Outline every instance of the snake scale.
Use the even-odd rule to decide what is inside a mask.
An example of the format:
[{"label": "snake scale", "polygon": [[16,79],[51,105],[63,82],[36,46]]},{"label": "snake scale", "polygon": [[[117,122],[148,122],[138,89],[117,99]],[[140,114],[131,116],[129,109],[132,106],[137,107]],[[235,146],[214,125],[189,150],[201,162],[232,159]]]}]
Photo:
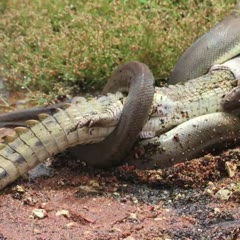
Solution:
[{"label": "snake scale", "polygon": [[[118,90],[130,91],[117,126],[107,138],[101,142],[90,146],[77,146],[73,151],[82,156],[88,162],[94,165],[104,167],[119,163],[133,145],[143,125],[147,119],[149,113],[154,92],[153,83],[153,77],[151,72],[146,65],[136,62],[132,62],[119,67],[113,74],[105,88],[104,93],[109,92],[115,92]],[[225,60],[216,53],[227,53],[227,60],[240,52],[240,33],[239,28],[240,20],[236,10],[218,25],[194,44],[179,61],[170,77],[170,82],[174,83],[180,80],[192,78],[188,76],[184,77],[178,69],[183,70],[188,73],[191,71],[186,69],[188,65],[193,73],[194,67],[198,72],[196,76],[201,73],[198,66],[205,71],[208,68],[214,63],[220,63]],[[50,140],[57,142],[55,137],[44,138],[37,132],[32,131],[39,122],[28,122],[31,131],[36,137],[34,144],[34,149],[44,147],[48,151],[35,153],[35,160],[27,161],[24,152],[16,146],[16,136],[12,140],[9,136],[6,141],[8,149],[2,157],[0,168],[0,179],[2,187],[13,181],[36,163],[58,151],[64,150],[59,145],[55,150],[50,150],[46,147]],[[197,131],[206,133],[208,129],[213,127],[215,116],[224,122],[220,129],[227,129],[229,124],[236,122],[236,118],[221,113],[220,115],[209,115],[209,121],[207,115],[204,120],[199,121],[200,117],[194,120],[199,123]],[[207,42],[208,58],[210,58],[211,52],[213,52],[212,59],[207,66],[201,63],[205,63],[204,59],[200,58],[200,62],[197,61],[198,54],[196,54],[194,49],[204,49],[203,42]],[[28,151],[31,147],[27,140],[22,138],[27,131],[19,128],[15,130],[19,135],[17,140],[25,144]],[[208,134],[200,134],[205,147],[212,143]],[[183,133],[191,126],[187,121],[184,125],[180,125]],[[226,44],[210,44],[213,39],[221,41],[225,40]],[[195,148],[193,144],[185,154],[191,156],[190,152]],[[175,148],[170,152],[174,155],[180,154]],[[193,62],[198,62],[197,66],[191,66],[188,61]],[[15,155],[11,161],[9,155],[12,150]],[[231,33],[231,37],[221,39],[221,36],[225,36]],[[42,117],[41,122],[48,119],[49,115]],[[168,156],[163,162],[167,162],[173,158]],[[161,154],[157,154],[154,158],[161,159]],[[223,31],[224,33],[214,36],[214,33]],[[229,139],[237,136],[234,134],[229,134]],[[212,123],[210,124],[201,124],[202,121]],[[17,154],[16,149],[21,150],[21,154]],[[43,131],[49,136],[50,131]],[[191,132],[196,131],[196,128],[192,128]],[[6,144],[1,148],[6,150]],[[193,124],[194,119],[188,122]],[[41,131],[48,126],[44,125]],[[198,141],[193,141],[194,144],[198,144]],[[60,128],[65,128],[60,123]],[[46,139],[45,144],[41,139]],[[215,46],[219,46],[216,51]],[[205,51],[201,51],[206,56]],[[71,146],[71,143],[66,146]]]}]

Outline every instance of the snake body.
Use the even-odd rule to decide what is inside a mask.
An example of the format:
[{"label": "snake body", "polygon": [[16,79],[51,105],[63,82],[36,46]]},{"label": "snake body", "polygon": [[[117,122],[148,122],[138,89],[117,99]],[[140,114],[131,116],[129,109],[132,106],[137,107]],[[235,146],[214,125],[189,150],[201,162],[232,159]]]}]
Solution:
[{"label": "snake body", "polygon": [[217,112],[210,114],[199,116],[181,124],[159,137],[154,138],[147,142],[147,144],[142,145],[148,149],[152,149],[150,156],[145,156],[136,160],[130,161],[129,164],[134,165],[138,168],[147,169],[155,169],[170,167],[177,163],[183,162],[201,156],[209,151],[212,151],[217,144],[226,143],[239,140],[240,136],[240,123],[239,118],[229,113],[223,112]]},{"label": "snake body", "polygon": [[71,151],[74,156],[83,160],[92,165],[99,167],[109,167],[120,163],[120,162],[130,150],[138,137],[139,134],[148,118],[152,103],[154,92],[154,78],[150,70],[145,64],[135,61],[120,66],[112,75],[105,86],[102,94],[110,93],[108,92],[114,93],[118,91],[129,92],[120,118],[117,126],[113,132],[101,142],[96,144],[92,144],[74,147]]},{"label": "snake body", "polygon": [[211,66],[215,64],[220,64],[240,54],[240,3],[238,3],[233,11],[219,23],[215,26],[208,32],[203,35],[185,51],[178,61],[175,67],[170,75],[169,82],[170,84],[174,84],[178,82],[196,78],[203,75],[207,73]]}]

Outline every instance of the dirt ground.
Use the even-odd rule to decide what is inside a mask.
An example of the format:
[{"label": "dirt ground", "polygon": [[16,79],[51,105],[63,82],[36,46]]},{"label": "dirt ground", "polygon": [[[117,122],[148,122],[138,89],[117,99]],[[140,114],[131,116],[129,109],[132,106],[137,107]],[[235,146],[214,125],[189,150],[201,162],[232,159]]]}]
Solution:
[{"label": "dirt ground", "polygon": [[106,171],[85,168],[79,161],[74,161],[65,155],[59,156],[51,164],[52,172],[51,176],[38,178],[31,181],[27,178],[19,180],[1,192],[0,197],[0,240],[10,239],[53,240],[67,239],[104,240],[123,239],[127,240],[200,239],[240,239],[240,147],[224,152],[217,156],[210,155],[163,170],[141,171],[127,165]]}]

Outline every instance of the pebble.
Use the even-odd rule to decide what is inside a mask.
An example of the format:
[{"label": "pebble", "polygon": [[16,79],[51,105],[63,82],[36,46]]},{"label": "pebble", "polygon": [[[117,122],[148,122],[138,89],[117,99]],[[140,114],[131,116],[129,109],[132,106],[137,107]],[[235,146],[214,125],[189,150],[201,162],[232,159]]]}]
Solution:
[{"label": "pebble", "polygon": [[225,162],[225,167],[230,178],[234,177],[235,176],[237,171],[236,172],[238,165],[237,164],[230,162]]},{"label": "pebble", "polygon": [[22,193],[26,192],[25,191],[25,190],[22,186],[18,185],[13,189],[17,192]]},{"label": "pebble", "polygon": [[232,193],[233,192],[227,189],[221,188],[223,189],[221,189],[216,193],[216,197],[221,199],[222,200],[227,200],[231,197]]},{"label": "pebble", "polygon": [[68,210],[60,210],[56,212],[56,216],[63,216],[67,218],[70,218],[70,214]]},{"label": "pebble", "polygon": [[135,220],[134,221],[138,220],[138,216],[137,213],[130,213],[128,218],[131,220]]},{"label": "pebble", "polygon": [[136,240],[136,238],[129,236],[126,238],[123,239],[125,240]]},{"label": "pebble", "polygon": [[46,217],[47,215],[47,214],[46,210],[42,209],[34,209],[32,212],[32,213],[34,217],[35,218],[42,219]]},{"label": "pebble", "polygon": [[66,226],[67,228],[71,228],[76,226],[76,223],[74,222],[69,222],[71,223],[67,223]]}]

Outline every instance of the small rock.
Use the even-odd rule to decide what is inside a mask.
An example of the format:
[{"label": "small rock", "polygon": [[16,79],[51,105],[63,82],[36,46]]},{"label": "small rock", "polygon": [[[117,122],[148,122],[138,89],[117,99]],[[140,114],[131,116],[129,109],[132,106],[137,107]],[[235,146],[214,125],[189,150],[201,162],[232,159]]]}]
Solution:
[{"label": "small rock", "polygon": [[125,198],[121,198],[120,201],[122,203],[126,203],[127,201],[127,199]]},{"label": "small rock", "polygon": [[47,215],[47,214],[46,210],[42,209],[35,209],[32,211],[34,218],[42,219],[46,217]]},{"label": "small rock", "polygon": [[39,229],[35,229],[37,228],[33,229],[33,233],[36,234],[41,234],[41,230]]},{"label": "small rock", "polygon": [[65,181],[64,180],[60,180],[60,182],[59,180],[57,184],[61,186],[64,186],[65,185]]},{"label": "small rock", "polygon": [[54,171],[51,167],[49,167],[47,162],[44,162],[40,164],[35,167],[29,171],[28,172],[28,176],[29,180],[33,181],[34,180],[38,178],[47,177],[49,177],[53,175]]},{"label": "small rock", "polygon": [[56,212],[56,216],[63,216],[67,218],[70,218],[70,214],[68,210],[60,210]]},{"label": "small rock", "polygon": [[27,197],[23,200],[24,204],[28,205],[33,206],[37,203],[37,200],[35,199],[31,196]]},{"label": "small rock", "polygon": [[208,183],[209,186],[214,186],[214,183],[210,181]]},{"label": "small rock", "polygon": [[135,220],[134,221],[138,220],[138,216],[137,213],[130,213],[128,218],[131,220]]},{"label": "small rock", "polygon": [[67,228],[71,228],[77,225],[75,224],[77,223],[71,222],[67,224],[66,225]]},{"label": "small rock", "polygon": [[52,204],[49,202],[44,202],[40,204],[39,208],[45,209],[48,213],[54,210],[55,209],[53,204]]},{"label": "small rock", "polygon": [[121,195],[117,192],[113,192],[113,195],[115,196],[119,196]]},{"label": "small rock", "polygon": [[229,176],[230,177],[234,177],[236,173],[237,168],[237,164],[230,162],[225,162],[225,167]]},{"label": "small rock", "polygon": [[121,234],[122,230],[120,228],[114,227],[112,229],[111,227],[111,232],[120,232]]},{"label": "small rock", "polygon": [[95,180],[90,180],[89,183],[89,185],[93,186],[92,187],[96,189],[100,189],[100,184]]},{"label": "small rock", "polygon": [[210,195],[213,195],[214,192],[210,189],[207,189],[203,192]]},{"label": "small rock", "polygon": [[26,192],[25,191],[25,190],[22,186],[18,185],[13,189],[17,192],[22,193]]},{"label": "small rock", "polygon": [[97,194],[98,192],[94,187],[85,185],[81,185],[80,187],[79,185],[79,188],[83,193],[88,194]]},{"label": "small rock", "polygon": [[138,203],[138,199],[136,197],[132,197],[132,199],[131,199],[134,204],[137,204]]},{"label": "small rock", "polygon": [[221,199],[222,200],[228,200],[232,194],[232,191],[228,190],[230,189],[225,189],[224,188],[220,189],[216,194],[216,197]]},{"label": "small rock", "polygon": [[129,236],[126,238],[123,239],[125,240],[136,240],[136,238]]},{"label": "small rock", "polygon": [[216,214],[221,213],[221,210],[220,209],[216,207],[215,209],[214,207],[214,213]]}]

